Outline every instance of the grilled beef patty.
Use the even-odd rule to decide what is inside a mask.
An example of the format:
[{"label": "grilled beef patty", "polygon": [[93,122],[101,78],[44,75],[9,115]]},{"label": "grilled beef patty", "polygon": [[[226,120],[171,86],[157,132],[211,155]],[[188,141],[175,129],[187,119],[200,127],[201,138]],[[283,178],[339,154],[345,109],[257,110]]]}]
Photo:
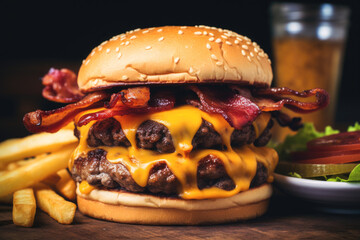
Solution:
[{"label": "grilled beef patty", "polygon": [[[165,162],[158,163],[151,169],[146,187],[142,187],[137,184],[132,177],[128,169],[122,163],[114,164],[109,162],[106,158],[106,152],[102,149],[96,149],[88,152],[86,157],[80,157],[74,161],[74,165],[71,171],[75,181],[79,182],[85,180],[91,185],[113,189],[124,189],[131,192],[146,192],[150,193],[171,195],[177,193],[180,184],[176,177],[170,170]],[[162,153],[170,153],[175,151],[171,135],[167,127],[160,123],[151,120],[147,120],[140,125],[137,130],[136,135],[137,147],[155,151]],[[235,186],[234,182],[228,175],[221,160],[217,156],[210,155],[199,161],[197,173],[197,181],[199,189],[209,188],[214,186],[226,190],[232,190]],[[120,123],[113,118],[109,118],[95,123],[90,129],[88,134],[87,143],[90,147],[113,146],[120,146],[129,147],[130,143],[121,128]],[[225,148],[220,135],[215,130],[212,124],[204,120],[192,140],[193,149],[218,149],[220,150]],[[234,131],[231,136],[231,143],[233,147],[239,147],[248,144],[254,143],[255,146],[265,146],[271,137],[270,130],[273,124],[271,119],[269,124],[260,136],[256,139],[255,131],[252,125],[245,126],[243,129]],[[262,163],[258,162],[256,175],[252,181],[251,187],[255,187],[265,183],[268,175],[266,167]],[[79,132],[76,127],[74,131],[76,137],[81,137]]]},{"label": "grilled beef patty", "polygon": [[[141,187],[135,182],[127,168],[121,163],[115,164],[109,162],[106,158],[107,152],[101,149],[96,149],[88,152],[86,158],[80,157],[75,160],[71,173],[75,181],[78,182],[85,180],[90,184],[99,187],[104,187],[110,189],[123,189],[128,191],[137,193],[142,192],[147,193],[173,195],[177,194],[180,184],[176,177],[170,170],[165,162],[158,163],[151,169],[146,187]],[[217,156],[209,155],[199,161],[197,172],[197,182],[199,189],[214,187],[226,190],[231,190],[235,188],[234,182],[228,175],[221,160]],[[262,163],[258,162],[256,174],[251,183],[250,187],[256,187],[265,183],[267,179],[268,175],[267,169]]]},{"label": "grilled beef patty", "polygon": [[[153,150],[162,153],[170,153],[175,151],[175,149],[171,135],[167,127],[160,123],[151,120],[147,120],[140,125],[137,130],[136,135],[137,146],[144,149]],[[109,118],[96,123],[90,128],[87,142],[90,147],[109,146],[122,146],[129,147],[130,143],[121,128],[120,123],[113,118]],[[273,120],[270,120],[266,128],[256,140],[256,137],[254,127],[250,125],[244,127],[240,130],[234,130],[231,136],[231,143],[233,147],[239,147],[243,145],[254,143],[255,146],[265,146],[272,136],[270,130],[273,124]],[[222,142],[221,136],[217,133],[211,123],[204,120],[192,140],[193,149],[224,149],[225,147]],[[75,136],[79,137],[79,132],[75,127]]]}]

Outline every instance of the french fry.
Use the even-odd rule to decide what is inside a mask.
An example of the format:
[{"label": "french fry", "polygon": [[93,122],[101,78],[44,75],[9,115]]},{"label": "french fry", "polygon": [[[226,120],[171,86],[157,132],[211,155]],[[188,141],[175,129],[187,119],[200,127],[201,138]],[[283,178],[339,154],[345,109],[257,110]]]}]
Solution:
[{"label": "french fry", "polygon": [[60,177],[56,172],[55,174],[53,174],[49,176],[43,180],[41,182],[48,185],[52,187],[56,187],[54,186],[59,182],[61,178]]},{"label": "french fry", "polygon": [[7,170],[3,170],[1,171],[0,172],[0,177],[8,172]]},{"label": "french fry", "polygon": [[49,187],[44,184],[39,183],[35,187],[35,192],[37,204],[39,208],[49,214],[55,220],[62,224],[71,224],[74,218],[76,209],[76,204],[73,203],[66,200],[57,194]]},{"label": "french fry", "polygon": [[75,148],[76,144],[70,144],[60,149],[56,152],[49,154],[44,154],[34,161],[28,164],[6,173],[0,176],[0,197],[5,196],[14,192],[21,189],[31,186],[36,183],[44,179],[62,169],[66,168],[70,157]]},{"label": "french fry", "polygon": [[33,224],[36,211],[36,203],[33,190],[32,188],[27,188],[20,190],[16,191],[13,195],[13,221],[15,225],[17,225],[25,227],[31,227]]},{"label": "french fry", "polygon": [[58,192],[66,198],[70,200],[75,200],[76,194],[76,186],[75,182],[71,177],[67,170],[65,169],[63,169],[59,171],[58,170],[57,174],[60,178],[60,180],[56,183],[55,188],[57,192]]},{"label": "french fry", "polygon": [[0,143],[0,162],[3,163],[10,163],[10,162],[38,155],[43,153],[55,151],[68,144],[77,142],[77,139],[74,135],[72,129],[62,129],[55,133],[43,133],[35,134],[19,139],[10,139]]}]

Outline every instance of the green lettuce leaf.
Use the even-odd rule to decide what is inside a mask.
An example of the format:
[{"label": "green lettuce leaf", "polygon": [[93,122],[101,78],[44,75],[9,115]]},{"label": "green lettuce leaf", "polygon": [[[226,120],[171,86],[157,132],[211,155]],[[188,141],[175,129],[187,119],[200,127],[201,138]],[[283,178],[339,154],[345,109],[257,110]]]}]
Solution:
[{"label": "green lettuce leaf", "polygon": [[354,126],[349,126],[347,130],[349,132],[356,131],[360,131],[360,126],[359,122],[355,122]]},{"label": "green lettuce leaf", "polygon": [[342,176],[338,176],[330,178],[326,181],[344,182],[360,182],[360,164],[358,164],[350,173],[347,179]]},{"label": "green lettuce leaf", "polygon": [[326,127],[324,132],[320,132],[316,130],[313,124],[314,123],[304,123],[304,126],[294,135],[288,135],[283,143],[278,144],[275,148],[275,149],[278,153],[281,160],[287,160],[289,159],[289,155],[291,152],[300,151],[305,151],[306,149],[306,143],[311,140],[321,137],[333,134],[339,133],[339,131],[334,129],[330,126]]}]

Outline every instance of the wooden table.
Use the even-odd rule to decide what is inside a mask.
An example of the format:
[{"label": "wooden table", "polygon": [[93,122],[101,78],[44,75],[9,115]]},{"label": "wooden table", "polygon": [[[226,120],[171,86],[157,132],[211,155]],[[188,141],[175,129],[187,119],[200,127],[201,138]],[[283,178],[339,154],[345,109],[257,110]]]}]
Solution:
[{"label": "wooden table", "polygon": [[84,216],[79,212],[77,212],[73,225],[63,225],[59,224],[42,211],[38,210],[33,228],[24,228],[15,226],[12,222],[11,217],[11,206],[0,205],[0,239],[117,239],[222,239],[324,239],[328,240],[335,239],[360,239],[360,214],[338,214],[322,212],[313,208],[312,204],[307,203],[285,196],[280,193],[276,193],[271,202],[269,210],[265,215],[257,219],[243,222],[211,226],[146,226],[114,223],[94,219]]}]

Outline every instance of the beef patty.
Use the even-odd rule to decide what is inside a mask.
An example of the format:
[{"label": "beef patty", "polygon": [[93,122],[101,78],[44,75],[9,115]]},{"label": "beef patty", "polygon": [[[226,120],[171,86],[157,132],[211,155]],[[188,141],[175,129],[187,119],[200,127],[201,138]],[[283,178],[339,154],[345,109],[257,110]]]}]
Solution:
[{"label": "beef patty", "polygon": [[[113,189],[124,189],[131,192],[145,192],[157,194],[164,194],[168,195],[177,194],[180,184],[176,177],[170,170],[165,162],[158,163],[151,169],[146,187],[141,187],[135,182],[127,168],[122,163],[116,164],[110,163],[106,158],[106,151],[100,149],[96,149],[88,152],[86,157],[81,157],[75,160],[74,165],[71,171],[74,179],[78,182],[85,180],[91,185]],[[175,151],[173,141],[169,129],[162,124],[151,120],[147,120],[138,127],[136,134],[136,140],[138,148],[153,150],[162,153],[170,153]],[[209,188],[214,186],[226,190],[232,190],[235,186],[234,182],[228,175],[221,160],[217,156],[210,155],[199,161],[197,173],[197,181],[199,189]],[[95,123],[89,130],[87,143],[90,147],[113,146],[121,146],[130,147],[130,142],[126,137],[118,121],[113,118],[109,118]],[[194,136],[192,140],[193,149],[225,149],[220,134],[216,132],[212,124],[204,120]],[[255,128],[251,125],[246,126],[240,130],[234,130],[231,136],[231,143],[233,147],[237,147],[247,144],[254,143],[255,146],[265,146],[271,137],[270,130],[273,124],[271,119],[266,128],[260,136],[256,139]],[[266,182],[267,176],[267,170],[262,163],[258,163],[256,175],[252,181],[251,187],[256,187]],[[75,128],[75,135],[79,138],[80,132]]]},{"label": "beef patty", "polygon": [[[107,152],[101,149],[97,149],[89,151],[86,157],[80,157],[75,160],[71,173],[75,181],[78,182],[85,180],[90,184],[99,187],[104,187],[108,189],[121,189],[138,193],[142,192],[147,193],[173,195],[177,194],[180,184],[178,180],[168,167],[165,162],[161,162],[154,165],[149,174],[147,185],[144,187],[139,186],[134,180],[126,167],[120,163],[117,164],[111,163],[106,159]],[[214,187],[226,190],[231,190],[235,188],[234,182],[228,175],[221,160],[217,156],[209,155],[199,161],[197,172],[197,182],[199,189]],[[262,185],[267,181],[268,173],[266,167],[258,161],[256,174],[251,183],[250,187],[256,187]]]},{"label": "beef patty", "polygon": [[[144,149],[153,150],[162,153],[170,153],[175,151],[175,149],[170,132],[166,126],[160,123],[151,120],[147,120],[140,125],[137,130],[136,135],[137,146]],[[129,147],[130,143],[121,128],[120,123],[113,118],[109,118],[95,123],[90,129],[88,135],[87,142],[90,147],[109,146],[122,146]],[[231,143],[233,147],[239,147],[243,145],[254,143],[255,146],[265,146],[271,138],[271,134],[270,130],[273,125],[273,121],[271,119],[267,126],[260,136],[256,138],[254,127],[250,125],[244,127],[240,130],[234,130],[231,136]],[[215,130],[212,124],[207,121],[203,120],[201,125],[192,140],[193,149],[224,149],[225,147],[219,134]],[[79,137],[79,131],[75,127],[75,136]]]}]

